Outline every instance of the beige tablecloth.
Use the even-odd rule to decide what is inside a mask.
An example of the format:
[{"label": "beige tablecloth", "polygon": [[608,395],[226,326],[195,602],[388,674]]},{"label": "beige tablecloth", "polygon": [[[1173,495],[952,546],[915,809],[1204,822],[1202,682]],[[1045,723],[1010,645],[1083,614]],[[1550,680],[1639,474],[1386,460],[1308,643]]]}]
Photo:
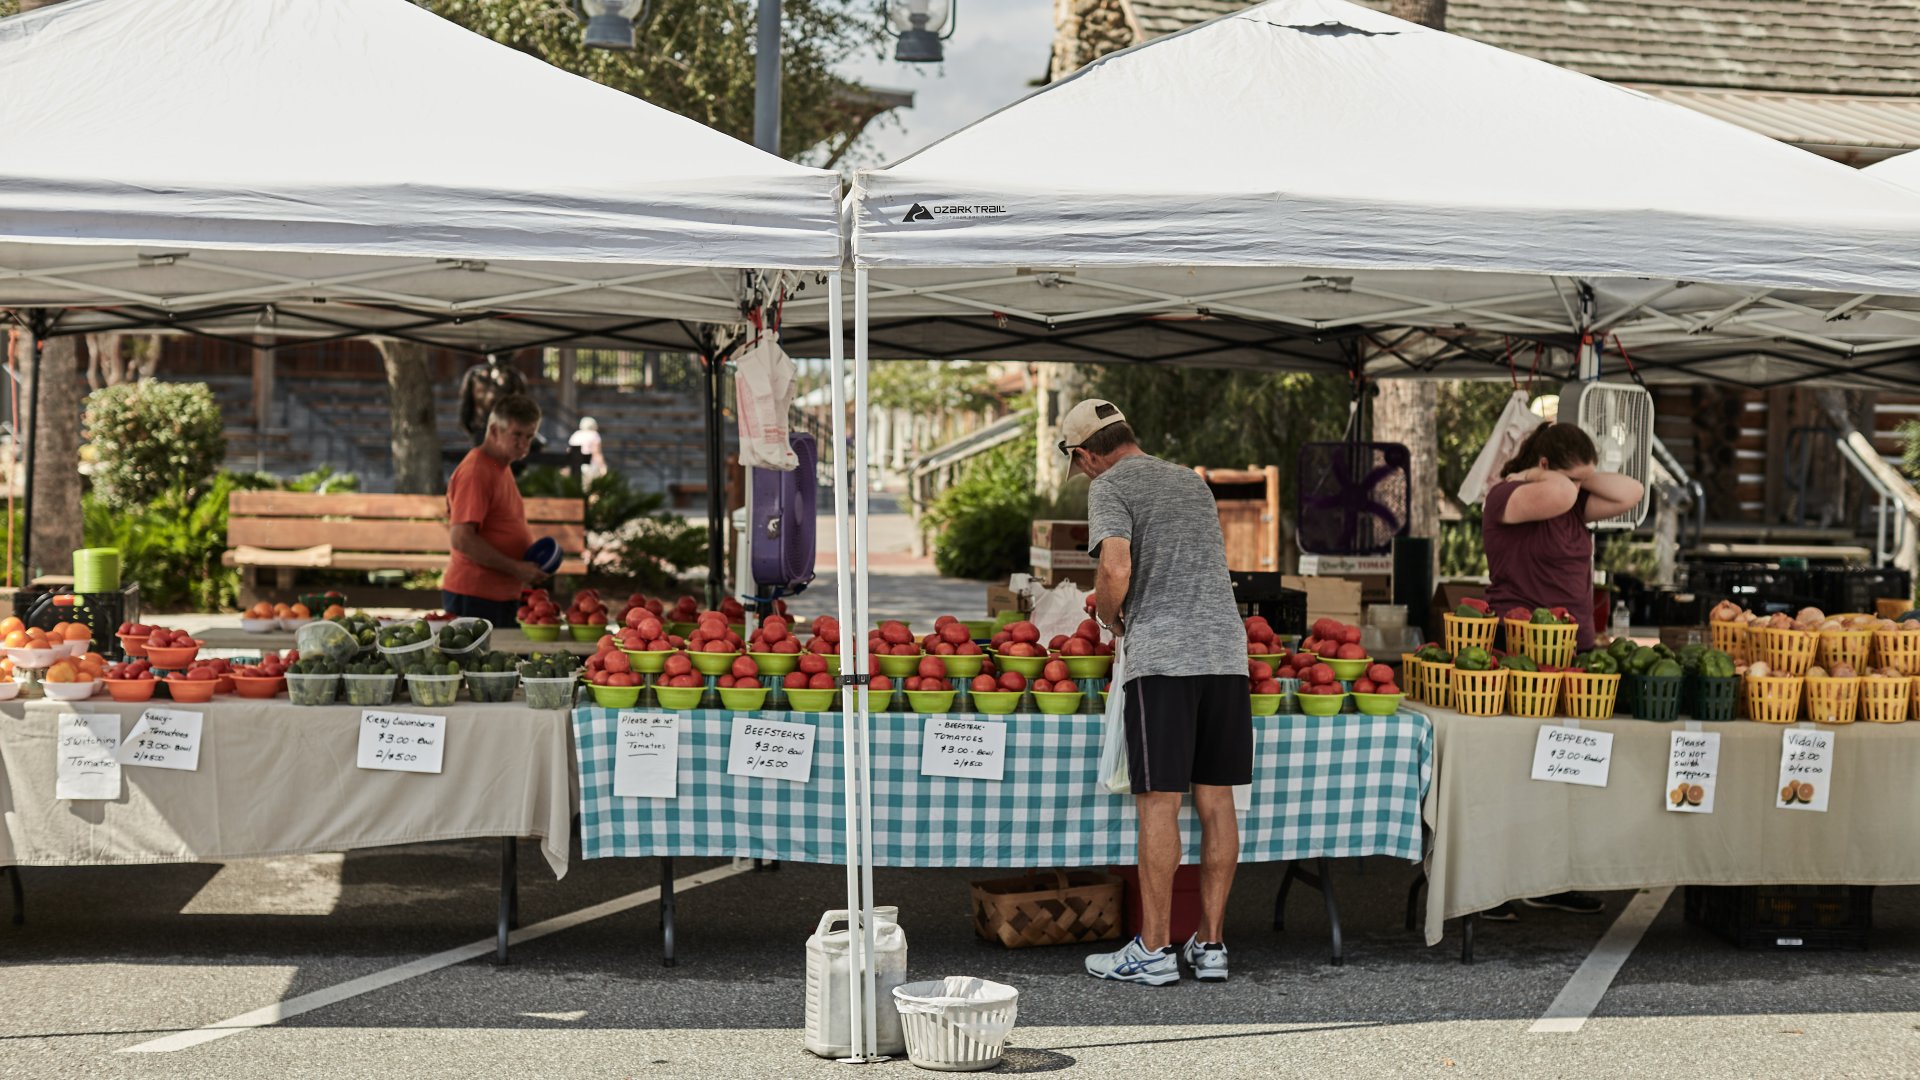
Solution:
[{"label": "beige tablecloth", "polygon": [[1602,890],[1689,884],[1920,884],[1920,723],[1889,725],[1859,723],[1838,728],[1828,811],[1775,809],[1783,727],[1742,721],[1700,724],[1700,730],[1721,734],[1715,811],[1707,815],[1664,810],[1670,732],[1686,725],[1619,720],[1581,723],[1583,728],[1615,733],[1608,787],[1588,787],[1529,779],[1538,729],[1549,720],[1468,717],[1449,710],[1420,707],[1435,723],[1436,774],[1423,811],[1431,835],[1425,929],[1429,945],[1441,940],[1444,920],[1493,907],[1506,900],[1573,889]]},{"label": "beige tablecloth", "polygon": [[[361,707],[298,707],[286,702],[220,698],[202,705],[156,704],[203,713],[203,735],[197,772],[123,765],[121,796],[113,801],[56,800],[56,716],[74,707],[39,701],[0,704],[0,865],[61,866],[199,861],[320,852],[477,837],[537,837],[557,878],[567,871],[572,807],[569,712],[528,709],[524,704],[461,704],[443,709],[396,706],[403,711],[445,714],[448,719],[442,774],[363,770],[356,766]],[[80,708],[119,715],[124,738],[145,706],[94,699]]]},{"label": "beige tablecloth", "polygon": [[[294,648],[295,633],[291,631],[277,631],[265,633],[249,633],[235,625],[210,628],[193,632],[194,636],[203,642],[203,648],[210,653],[239,652],[257,654],[268,649],[282,652]],[[521,655],[542,652],[551,654],[564,651],[583,656],[592,655],[596,642],[577,642],[564,633],[559,640],[551,642],[531,642],[518,627],[510,628],[495,628],[488,645],[491,650]]]}]

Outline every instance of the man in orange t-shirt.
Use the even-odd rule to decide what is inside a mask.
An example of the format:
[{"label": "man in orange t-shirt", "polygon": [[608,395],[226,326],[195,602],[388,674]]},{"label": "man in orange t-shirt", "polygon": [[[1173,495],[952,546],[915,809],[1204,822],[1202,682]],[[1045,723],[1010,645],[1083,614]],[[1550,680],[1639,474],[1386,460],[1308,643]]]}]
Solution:
[{"label": "man in orange t-shirt", "polygon": [[500,626],[514,622],[522,588],[544,579],[548,574],[523,557],[533,540],[511,466],[530,451],[542,416],[537,403],[523,395],[509,395],[494,403],[483,441],[466,455],[449,480],[447,495],[450,529],[450,562],[443,579],[443,607],[455,616],[485,618]]}]

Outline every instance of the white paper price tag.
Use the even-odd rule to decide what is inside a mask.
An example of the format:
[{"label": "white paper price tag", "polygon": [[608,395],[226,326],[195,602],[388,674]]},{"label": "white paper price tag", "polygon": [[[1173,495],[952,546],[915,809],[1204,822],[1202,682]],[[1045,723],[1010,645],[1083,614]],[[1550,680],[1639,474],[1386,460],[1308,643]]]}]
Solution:
[{"label": "white paper price tag", "polygon": [[433,714],[415,714],[369,709],[362,712],[356,765],[363,769],[439,774],[443,770],[446,716]]},{"label": "white paper price tag", "polygon": [[657,798],[677,798],[677,776],[679,751],[680,719],[677,713],[622,711],[618,713],[614,754],[613,794],[618,797]]},{"label": "white paper price tag", "polygon": [[1782,751],[1776,791],[1776,808],[1823,812],[1827,810],[1831,785],[1835,731],[1793,728],[1782,732]]},{"label": "white paper price tag", "polygon": [[121,719],[118,714],[67,714],[58,716],[57,725],[56,798],[68,800],[116,800],[121,794],[121,769],[115,755],[120,744]]},{"label": "white paper price tag", "polygon": [[1581,729],[1557,724],[1546,724],[1539,728],[1530,779],[1600,787],[1608,786],[1613,738],[1611,733]]},{"label": "white paper price tag", "polygon": [[123,741],[116,756],[120,764],[186,771],[197,771],[203,721],[203,713],[162,708],[146,708]]},{"label": "white paper price tag", "polygon": [[1713,809],[1720,744],[1720,734],[1683,731],[1670,732],[1669,759],[1666,782],[1665,807],[1668,811],[1686,813],[1711,813]]},{"label": "white paper price tag", "polygon": [[732,775],[773,778],[802,783],[809,783],[816,730],[813,724],[773,721],[737,716],[732,721],[727,770]]},{"label": "white paper price tag", "polygon": [[959,777],[998,781],[1004,779],[1006,726],[1004,722],[968,719],[959,719],[936,715],[927,717],[924,724],[921,763],[921,775]]}]

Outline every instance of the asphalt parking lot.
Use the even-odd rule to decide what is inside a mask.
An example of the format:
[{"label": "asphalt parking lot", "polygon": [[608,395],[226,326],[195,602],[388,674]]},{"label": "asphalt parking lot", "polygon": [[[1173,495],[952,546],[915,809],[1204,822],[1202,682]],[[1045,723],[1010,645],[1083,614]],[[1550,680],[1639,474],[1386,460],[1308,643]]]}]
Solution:
[{"label": "asphalt parking lot", "polygon": [[[0,1075],[42,1077],[735,1077],[847,1075],[802,1050],[804,942],[821,913],[844,898],[844,873],[837,867],[787,865],[774,872],[736,873],[717,860],[678,860],[676,878],[717,877],[680,895],[678,967],[661,967],[657,904],[631,901],[658,882],[658,860],[575,861],[566,880],[555,882],[529,843],[521,848],[522,924],[531,932],[587,907],[629,897],[623,909],[518,944],[505,968],[481,956],[355,994],[353,983],[445,950],[490,940],[497,898],[498,842],[477,841],[210,865],[25,870],[28,922],[0,928],[7,963],[0,987]],[[1284,934],[1269,928],[1279,866],[1244,867],[1230,916],[1233,981],[1153,989],[1096,982],[1081,974],[1082,947],[1007,951],[973,937],[965,884],[985,871],[879,871],[877,894],[902,908],[913,978],[968,973],[1007,982],[1021,990],[1019,1023],[1003,1071],[1126,1077],[1204,1070],[1217,1076],[1920,1076],[1920,889],[1880,889],[1873,950],[1863,953],[1744,953],[1680,919],[1680,893],[1668,901],[1579,1031],[1530,1032],[1632,896],[1613,893],[1602,917],[1528,911],[1520,924],[1480,924],[1475,965],[1458,963],[1458,929],[1432,950],[1401,926],[1410,866],[1372,858],[1337,863],[1348,963],[1327,964],[1327,923],[1317,894],[1295,890]],[[329,1003],[264,1026],[243,1025],[206,1042],[205,1027],[317,992]],[[898,1061],[864,1067],[898,1077],[918,1071]]]}]

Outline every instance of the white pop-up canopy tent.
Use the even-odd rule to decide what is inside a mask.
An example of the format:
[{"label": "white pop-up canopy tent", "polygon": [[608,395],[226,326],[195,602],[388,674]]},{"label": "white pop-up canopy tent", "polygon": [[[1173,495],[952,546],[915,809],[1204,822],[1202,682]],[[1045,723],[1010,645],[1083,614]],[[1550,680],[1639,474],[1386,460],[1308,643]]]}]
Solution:
[{"label": "white pop-up canopy tent", "polygon": [[740,322],[744,268],[823,271],[841,263],[837,176],[776,158],[695,122],[466,31],[405,0],[75,0],[0,23],[0,309],[66,309],[54,332],[157,328],[245,337],[268,327],[281,339],[375,333],[485,352],[554,344],[688,349],[685,321]]},{"label": "white pop-up canopy tent", "polygon": [[[1714,378],[1761,386],[1811,380],[1886,387],[1920,382],[1920,303],[1920,199],[1854,171],[1670,103],[1338,0],[1275,0],[1105,58],[890,166],[858,175],[852,209],[855,268],[867,276],[873,354],[1298,367],[1363,365],[1371,375],[1482,374],[1511,338],[1575,351],[1583,335],[1618,337],[1649,381]],[[1442,346],[1401,352],[1381,328],[1431,328]]]}]

